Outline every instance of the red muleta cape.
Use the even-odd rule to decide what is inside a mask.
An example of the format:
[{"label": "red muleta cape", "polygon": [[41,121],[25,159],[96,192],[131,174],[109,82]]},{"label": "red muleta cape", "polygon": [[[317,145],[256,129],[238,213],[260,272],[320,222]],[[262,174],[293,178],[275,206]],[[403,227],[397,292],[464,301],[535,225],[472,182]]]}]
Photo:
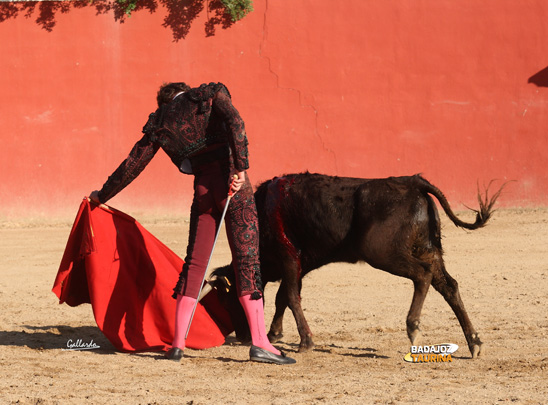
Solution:
[{"label": "red muleta cape", "polygon": [[[184,261],[140,225],[135,219],[126,214],[105,205],[97,205],[84,197],[73,225],[52,290],[62,303],[75,306],[85,303],[91,303],[95,319],[99,328],[117,350],[128,352],[165,350],[170,347],[173,339],[176,301],[171,297]],[[186,343],[187,348],[202,349],[223,345],[225,337],[233,331],[229,315],[217,299],[216,290],[212,290],[198,305]]]}]

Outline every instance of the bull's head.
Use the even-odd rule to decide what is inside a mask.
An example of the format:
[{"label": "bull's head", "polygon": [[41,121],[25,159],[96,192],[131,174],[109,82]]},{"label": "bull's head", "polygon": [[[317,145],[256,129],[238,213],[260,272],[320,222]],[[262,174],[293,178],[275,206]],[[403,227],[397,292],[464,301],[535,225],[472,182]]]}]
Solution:
[{"label": "bull's head", "polygon": [[234,327],[235,333],[238,340],[243,343],[249,343],[251,340],[251,336],[245,313],[239,301],[237,291],[234,271],[231,265],[217,268],[212,272],[208,282],[213,288],[217,290],[217,295],[221,304],[229,312],[232,323]]}]

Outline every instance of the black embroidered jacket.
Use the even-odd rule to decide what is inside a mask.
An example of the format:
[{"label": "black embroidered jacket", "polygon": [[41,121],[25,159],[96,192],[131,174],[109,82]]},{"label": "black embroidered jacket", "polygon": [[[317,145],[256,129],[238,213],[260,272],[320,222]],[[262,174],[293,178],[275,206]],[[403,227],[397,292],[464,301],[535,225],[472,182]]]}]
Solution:
[{"label": "black embroidered jacket", "polygon": [[163,149],[177,167],[181,168],[184,160],[193,157],[210,148],[214,148],[220,145],[228,145],[231,152],[231,166],[239,172],[249,168],[247,142],[244,123],[238,112],[231,102],[231,98],[227,88],[222,83],[209,83],[190,90],[179,96],[169,103],[162,106],[152,113],[143,129],[144,136],[134,145],[129,155],[112,174],[105,183],[99,193],[99,200],[104,203],[109,200],[134,180],[142,171],[155,155],[159,148]]}]

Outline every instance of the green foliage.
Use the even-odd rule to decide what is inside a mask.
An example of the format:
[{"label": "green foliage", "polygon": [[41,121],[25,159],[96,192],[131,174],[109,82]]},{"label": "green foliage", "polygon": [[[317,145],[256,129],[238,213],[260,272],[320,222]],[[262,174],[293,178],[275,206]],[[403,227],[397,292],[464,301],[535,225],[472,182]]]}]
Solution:
[{"label": "green foliage", "polygon": [[232,21],[237,21],[241,19],[245,16],[250,12],[253,11],[253,6],[251,0],[220,0],[224,6],[227,12],[231,17]]},{"label": "green foliage", "polygon": [[[220,0],[224,7],[225,7],[226,13],[230,15],[231,19],[235,22],[241,19],[246,16],[249,12],[253,11],[253,6],[251,0]],[[132,12],[136,9],[138,0],[115,0],[122,10],[127,16],[130,16]]]},{"label": "green foliage", "polygon": [[116,0],[116,1],[122,9],[127,16],[130,16],[132,11],[136,8],[138,0]]}]

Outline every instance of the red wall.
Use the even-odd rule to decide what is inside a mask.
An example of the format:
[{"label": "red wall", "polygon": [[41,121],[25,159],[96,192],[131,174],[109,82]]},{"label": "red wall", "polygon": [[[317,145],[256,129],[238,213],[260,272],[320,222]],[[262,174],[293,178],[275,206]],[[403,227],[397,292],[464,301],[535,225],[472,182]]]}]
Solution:
[{"label": "red wall", "polygon": [[[227,29],[216,26],[215,36],[206,36],[205,26],[212,13],[206,6],[191,23],[188,34],[181,39],[163,22],[169,12],[161,4],[155,12],[140,9],[122,23],[112,12],[101,14],[86,3],[64,3],[68,10],[55,12],[51,31],[41,23],[40,3],[26,15],[19,4],[2,3],[0,26],[0,87],[4,96],[0,98],[0,181],[1,217],[40,215],[73,215],[82,197],[100,186],[126,155],[139,136],[149,113],[155,109],[155,93],[162,82],[183,80],[194,85],[217,80],[226,83],[246,123],[250,145],[251,180],[258,182],[283,173],[307,170],[342,176],[379,177],[420,172],[441,188],[457,208],[475,203],[476,182],[514,180],[501,199],[504,206],[532,206],[548,204],[548,180],[545,167],[548,155],[548,88],[528,83],[528,78],[548,66],[548,2],[541,0],[349,0],[342,2],[311,0],[254,0],[255,11]],[[161,151],[143,174],[110,204],[127,211],[188,214],[192,178],[181,175]]]}]

